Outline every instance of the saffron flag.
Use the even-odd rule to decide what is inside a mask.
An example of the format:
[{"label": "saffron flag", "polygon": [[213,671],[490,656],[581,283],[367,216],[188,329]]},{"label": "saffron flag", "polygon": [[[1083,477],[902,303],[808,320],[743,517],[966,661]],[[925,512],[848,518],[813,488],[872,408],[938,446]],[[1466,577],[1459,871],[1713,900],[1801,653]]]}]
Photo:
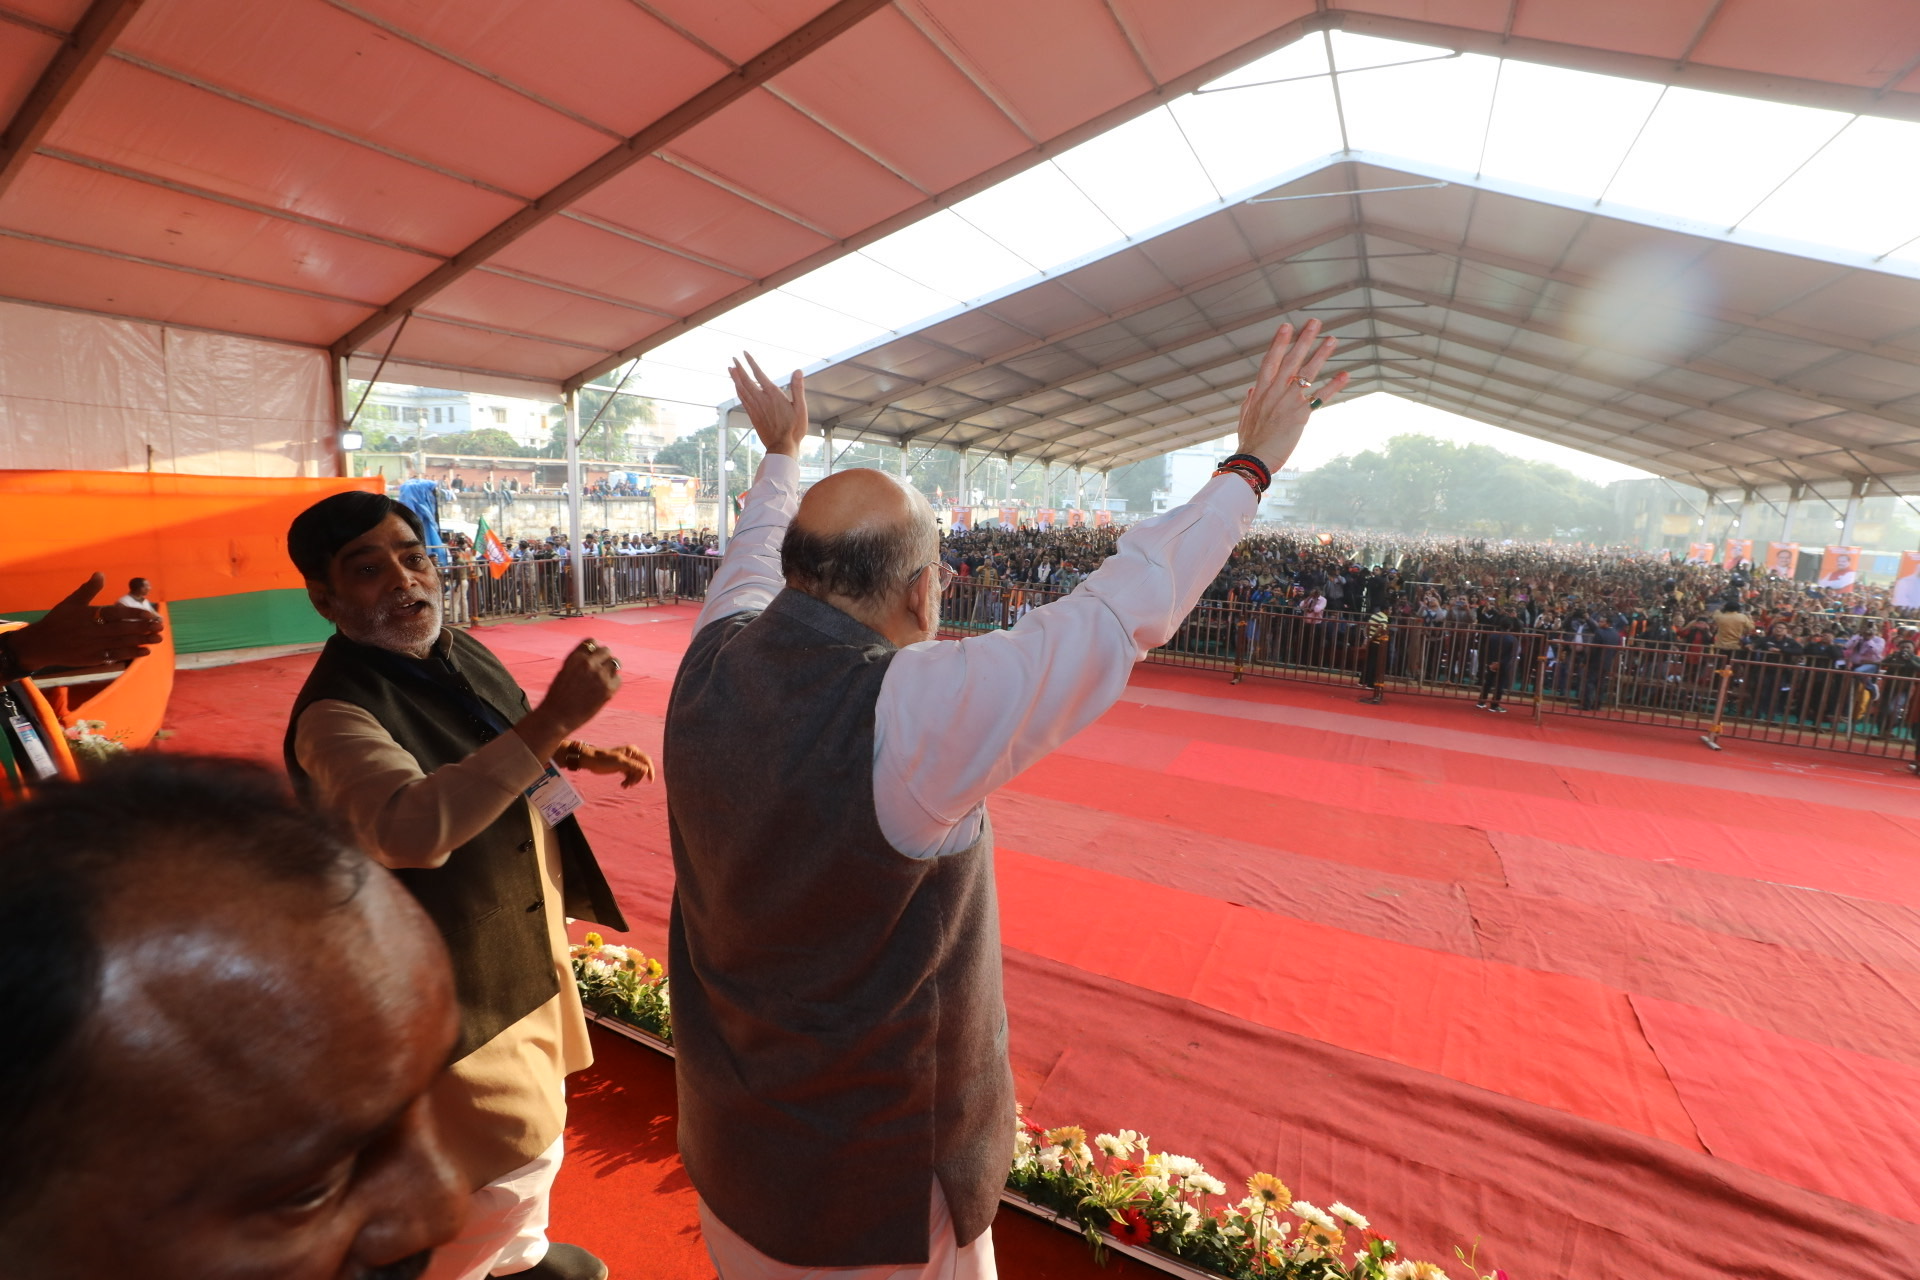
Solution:
[{"label": "saffron flag", "polygon": [[1818,585],[1827,589],[1845,589],[1854,586],[1857,581],[1860,564],[1861,549],[1857,547],[1828,546],[1824,550]]},{"label": "saffron flag", "polygon": [[1920,608],[1920,551],[1902,551],[1892,590],[1892,602],[1896,607],[1909,608]]},{"label": "saffron flag", "polygon": [[489,525],[483,515],[478,523],[476,540],[488,565],[491,576],[495,579],[502,577],[511,565],[511,556],[505,544]]},{"label": "saffron flag", "polygon": [[1792,579],[1796,574],[1799,556],[1799,543],[1770,542],[1768,550],[1767,571],[1770,576],[1775,578]]}]

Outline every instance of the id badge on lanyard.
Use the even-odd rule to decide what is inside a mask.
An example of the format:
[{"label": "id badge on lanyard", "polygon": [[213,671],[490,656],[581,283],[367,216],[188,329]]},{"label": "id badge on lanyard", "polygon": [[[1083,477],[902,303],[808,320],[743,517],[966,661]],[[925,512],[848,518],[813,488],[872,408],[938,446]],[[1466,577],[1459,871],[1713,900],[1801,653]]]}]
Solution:
[{"label": "id badge on lanyard", "polygon": [[50,780],[58,776],[59,770],[33,721],[24,715],[10,692],[6,690],[4,697],[7,727],[13,738],[19,745],[29,767],[40,781]]},{"label": "id badge on lanyard", "polygon": [[549,828],[555,827],[583,804],[582,796],[550,761],[541,778],[524,792],[524,797],[533,804]]}]

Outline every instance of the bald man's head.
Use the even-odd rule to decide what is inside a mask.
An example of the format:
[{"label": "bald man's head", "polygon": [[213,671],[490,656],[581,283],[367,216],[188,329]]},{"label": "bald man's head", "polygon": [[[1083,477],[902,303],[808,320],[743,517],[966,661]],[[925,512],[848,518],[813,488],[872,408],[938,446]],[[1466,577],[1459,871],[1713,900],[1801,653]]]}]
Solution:
[{"label": "bald man's head", "polygon": [[864,604],[874,602],[904,585],[913,574],[939,557],[938,528],[930,507],[922,495],[882,471],[863,468],[834,473],[813,486],[805,496],[782,544],[782,569],[789,586],[820,598]]}]

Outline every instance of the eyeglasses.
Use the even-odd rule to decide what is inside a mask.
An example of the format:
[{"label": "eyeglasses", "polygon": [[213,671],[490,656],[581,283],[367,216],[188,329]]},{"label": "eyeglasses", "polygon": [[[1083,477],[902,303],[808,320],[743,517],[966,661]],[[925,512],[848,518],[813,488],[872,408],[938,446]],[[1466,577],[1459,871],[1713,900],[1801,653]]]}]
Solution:
[{"label": "eyeglasses", "polygon": [[939,588],[944,592],[959,576],[957,571],[943,561],[935,561],[917,568],[908,578],[905,585],[911,586],[929,567],[937,571]]}]

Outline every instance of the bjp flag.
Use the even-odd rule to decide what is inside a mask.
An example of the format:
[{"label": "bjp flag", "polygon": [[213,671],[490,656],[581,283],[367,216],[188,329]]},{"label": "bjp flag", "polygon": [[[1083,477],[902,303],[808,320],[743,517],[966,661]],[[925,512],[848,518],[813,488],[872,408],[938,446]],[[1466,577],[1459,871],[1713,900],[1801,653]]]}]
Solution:
[{"label": "bjp flag", "polygon": [[489,526],[483,515],[478,522],[477,540],[488,566],[491,577],[498,579],[507,572],[512,562],[511,554],[505,544]]},{"label": "bjp flag", "polygon": [[1754,543],[1752,539],[1729,539],[1726,545],[1722,568],[1728,571],[1736,570],[1742,562],[1751,562]]},{"label": "bjp flag", "polygon": [[1903,551],[1892,590],[1892,600],[1895,607],[1910,608],[1920,608],[1920,551]]},{"label": "bjp flag", "polygon": [[1824,550],[1818,583],[1822,588],[1839,590],[1852,587],[1858,579],[1861,551],[1860,547],[1846,547],[1828,546]]},{"label": "bjp flag", "polygon": [[1797,543],[1770,542],[1767,555],[1767,572],[1772,578],[1791,579],[1796,575],[1800,549]]}]

